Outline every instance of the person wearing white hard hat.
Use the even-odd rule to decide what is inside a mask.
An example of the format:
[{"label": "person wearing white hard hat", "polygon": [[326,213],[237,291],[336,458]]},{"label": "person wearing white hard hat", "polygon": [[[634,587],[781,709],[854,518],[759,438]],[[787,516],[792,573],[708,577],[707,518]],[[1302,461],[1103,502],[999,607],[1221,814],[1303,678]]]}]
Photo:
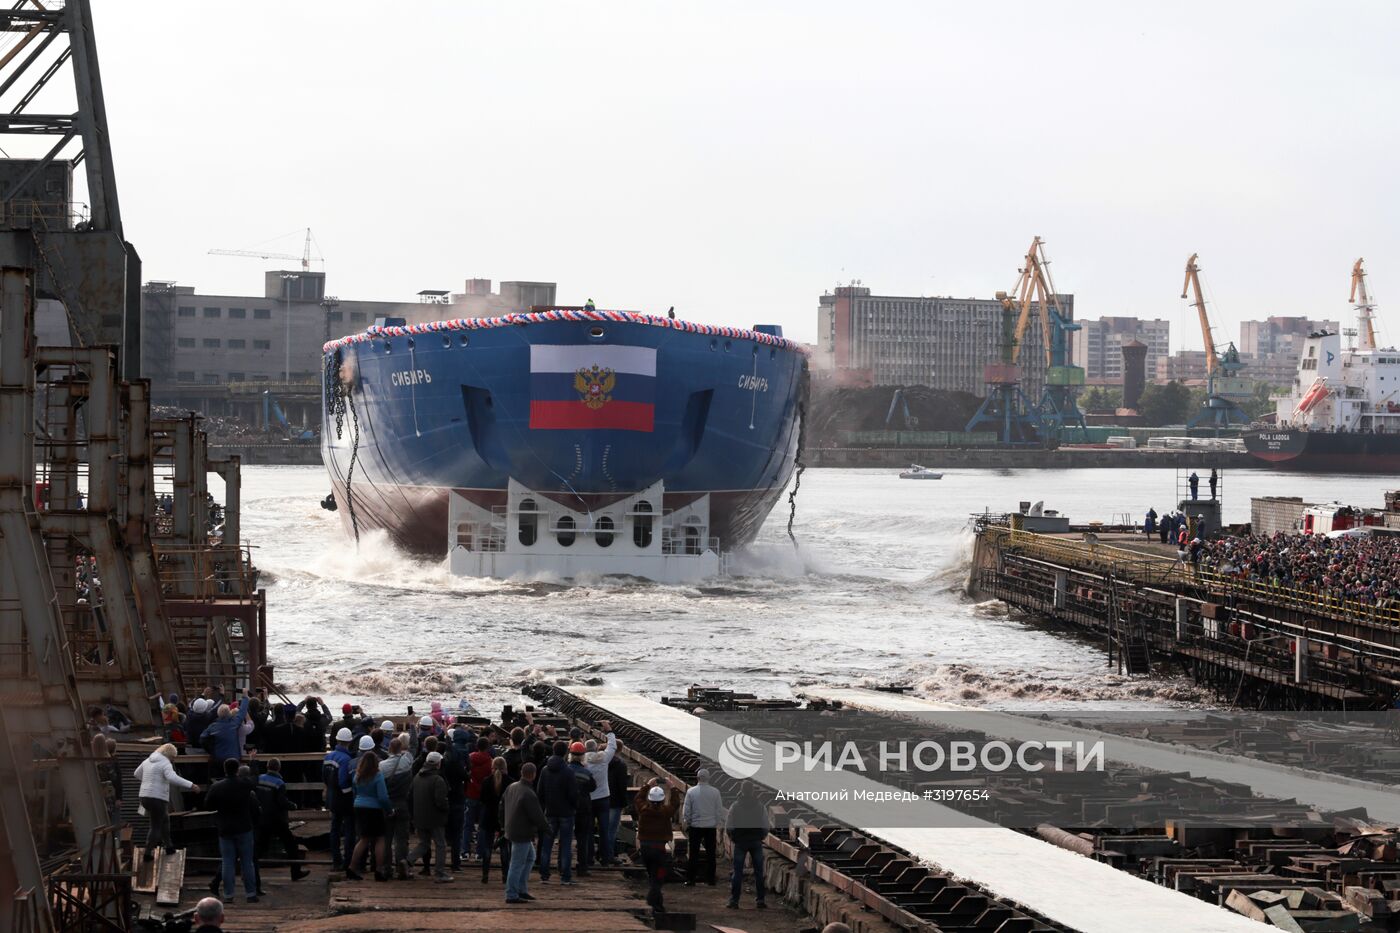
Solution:
[{"label": "person wearing white hard hat", "polygon": [[663,911],[662,885],[670,867],[670,855],[668,845],[672,837],[674,820],[682,805],[681,794],[673,787],[669,795],[659,779],[653,779],[648,786],[639,790],[634,803],[638,847],[650,881],[646,902],[657,912]]},{"label": "person wearing white hard hat", "polygon": [[379,730],[381,734],[380,745],[381,749],[387,752],[391,741],[397,734],[397,729],[392,721],[386,719],[380,725]]},{"label": "person wearing white hard hat", "polygon": [[352,755],[350,750],[353,734],[348,727],[341,727],[335,735],[336,746],[323,758],[322,775],[327,806],[331,813],[330,842],[333,870],[340,871],[348,864],[356,842],[353,805]]},{"label": "person wearing white hard hat", "polygon": [[422,754],[423,745],[426,739],[435,735],[435,724],[430,716],[424,715],[419,721],[418,726],[414,733],[412,752],[416,757]]},{"label": "person wearing white hard hat", "polygon": [[379,758],[375,753],[375,741],[367,735],[361,738],[361,752],[354,774],[354,814],[358,839],[345,873],[349,880],[362,880],[361,872],[367,854],[373,849],[376,880],[387,881],[389,877],[386,841],[387,817],[392,808],[384,777],[380,772]]}]

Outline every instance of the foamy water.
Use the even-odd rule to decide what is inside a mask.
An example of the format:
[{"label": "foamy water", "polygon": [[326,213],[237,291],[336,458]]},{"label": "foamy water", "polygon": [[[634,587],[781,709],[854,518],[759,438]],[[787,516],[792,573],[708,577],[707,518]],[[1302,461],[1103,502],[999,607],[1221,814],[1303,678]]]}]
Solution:
[{"label": "foamy water", "polygon": [[[518,700],[517,685],[533,680],[623,687],[652,695],[676,695],[695,682],[780,696],[815,683],[911,684],[931,699],[1014,707],[1048,704],[1121,707],[1196,704],[1209,699],[1184,681],[1147,681],[1114,675],[1101,643],[1046,631],[1009,616],[1001,603],[975,603],[962,594],[971,554],[970,512],[1007,510],[1023,499],[1040,499],[1080,520],[1168,508],[1176,481],[1173,470],[953,471],[937,482],[901,482],[892,470],[808,470],[802,482],[795,528],[801,547],[795,551],[786,535],[786,500],[774,512],[755,545],[735,557],[733,577],[700,587],[604,580],[571,585],[545,580],[518,582],[454,578],[442,563],[413,560],[394,550],[379,533],[363,534],[358,548],[342,531],[339,517],[318,507],[328,485],[320,467],[252,467],[244,468],[244,532],[267,579],[270,651],[280,682],[293,692],[368,703],[378,710],[465,698],[487,709]],[[1247,521],[1250,495],[1271,494],[1379,505],[1385,481],[1372,477],[1305,477],[1239,470],[1226,477],[1226,521]]]}]

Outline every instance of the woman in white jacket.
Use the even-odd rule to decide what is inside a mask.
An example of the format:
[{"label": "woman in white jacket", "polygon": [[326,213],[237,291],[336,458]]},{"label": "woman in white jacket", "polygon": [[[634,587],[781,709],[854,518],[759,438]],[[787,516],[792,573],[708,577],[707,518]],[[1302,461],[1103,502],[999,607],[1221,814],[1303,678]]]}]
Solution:
[{"label": "woman in white jacket", "polygon": [[139,800],[149,819],[149,826],[145,849],[146,856],[152,855],[157,844],[163,845],[167,853],[175,851],[170,829],[169,810],[170,789],[172,785],[198,794],[200,787],[176,773],[172,763],[178,753],[175,745],[167,743],[161,746],[136,768],[134,775],[140,781]]}]

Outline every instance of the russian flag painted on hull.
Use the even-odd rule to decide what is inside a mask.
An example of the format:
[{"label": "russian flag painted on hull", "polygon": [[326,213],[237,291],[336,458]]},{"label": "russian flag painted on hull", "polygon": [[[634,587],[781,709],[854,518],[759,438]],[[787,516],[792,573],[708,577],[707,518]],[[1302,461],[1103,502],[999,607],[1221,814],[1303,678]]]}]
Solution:
[{"label": "russian flag painted on hull", "polygon": [[547,345],[530,346],[531,397],[529,427],[535,430],[607,429],[646,432],[653,432],[655,406],[656,352],[654,348],[619,345]]}]

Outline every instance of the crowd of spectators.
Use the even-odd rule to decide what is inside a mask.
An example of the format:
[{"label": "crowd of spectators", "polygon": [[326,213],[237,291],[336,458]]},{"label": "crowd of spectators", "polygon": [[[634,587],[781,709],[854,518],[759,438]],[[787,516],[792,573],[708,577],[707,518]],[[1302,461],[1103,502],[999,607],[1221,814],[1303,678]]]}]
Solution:
[{"label": "crowd of spectators", "polygon": [[[530,901],[529,877],[574,886],[599,865],[622,865],[616,836],[624,809],[633,808],[638,834],[637,857],[650,876],[649,905],[663,911],[662,884],[672,870],[669,845],[676,820],[690,835],[689,883],[715,884],[716,832],[723,822],[737,851],[729,906],[737,906],[747,859],[751,864],[759,907],[763,907],[762,840],[767,833],[767,809],[754,798],[739,798],[725,822],[721,797],[704,770],[684,798],[654,780],[629,797],[630,774],[610,723],[601,722],[602,740],[544,725],[506,729],[464,715],[455,717],[435,702],[426,716],[376,722],[348,702],[337,718],[317,696],[295,704],[274,702],[264,690],[228,697],[212,686],[186,705],[177,697],[160,698],[165,740],[125,779],[139,784],[140,813],[149,821],[143,852],[175,851],[170,814],[179,809],[212,810],[222,866],[209,887],[219,911],[234,897],[237,877],[250,904],[266,896],[260,866],[276,844],[295,881],[306,876],[305,853],[290,824],[296,806],[287,784],[321,786],[316,803],[329,812],[331,869],[356,882],[372,872],[377,881],[411,880],[415,873],[449,885],[469,862],[479,867],[481,884],[490,884],[495,860],[507,905]],[[124,784],[113,735],[131,725],[113,706],[90,710],[93,751],[115,820]],[[208,754],[207,773],[175,769],[185,750]]]},{"label": "crowd of spectators", "polygon": [[1400,536],[1372,535],[1330,537],[1319,535],[1280,534],[1270,536],[1257,535],[1225,537],[1203,542],[1201,567],[1224,576],[1262,584],[1311,590],[1335,599],[1363,601],[1381,608],[1393,606],[1400,595]]}]

